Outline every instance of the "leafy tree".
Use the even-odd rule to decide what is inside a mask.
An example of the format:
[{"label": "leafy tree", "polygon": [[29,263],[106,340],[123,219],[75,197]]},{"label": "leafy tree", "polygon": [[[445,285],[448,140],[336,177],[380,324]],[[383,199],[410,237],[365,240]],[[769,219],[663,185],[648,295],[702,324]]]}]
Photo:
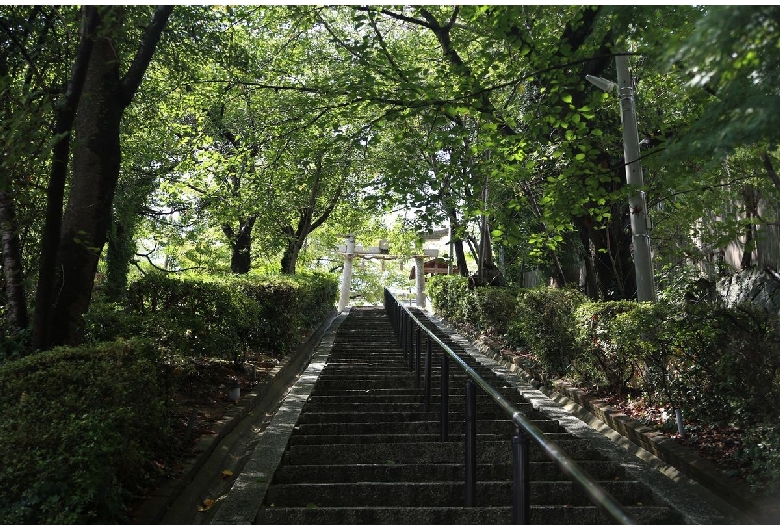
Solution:
[{"label": "leafy tree", "polygon": [[[56,121],[55,137],[62,136],[54,145],[52,170],[47,195],[47,212],[43,238],[32,345],[38,349],[45,349],[52,345],[78,342],[81,316],[88,308],[98,263],[110,222],[111,209],[121,159],[119,133],[122,116],[138,88],[172,10],[171,6],[158,8],[140,40],[140,44],[126,73],[121,75],[117,54],[126,31],[124,9],[117,7],[105,8],[83,7],[85,20],[82,29],[81,42],[71,78],[72,91],[68,91]],[[67,209],[62,213],[70,132],[74,126],[79,139],[73,150],[73,177],[69,191]]]}]

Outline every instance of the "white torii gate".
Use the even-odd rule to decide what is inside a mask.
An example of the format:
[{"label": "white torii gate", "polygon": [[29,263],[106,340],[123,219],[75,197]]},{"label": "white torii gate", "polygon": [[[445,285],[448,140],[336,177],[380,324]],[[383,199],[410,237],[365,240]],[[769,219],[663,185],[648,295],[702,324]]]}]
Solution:
[{"label": "white torii gate", "polygon": [[[389,247],[386,240],[381,240],[378,247],[371,247],[365,250],[359,246],[355,247],[355,236],[351,234],[345,237],[345,246],[338,249],[344,253],[345,258],[343,270],[338,308],[338,312],[343,312],[349,303],[351,284],[353,261],[356,256],[373,255],[381,255],[383,259],[397,259],[397,256],[389,256],[388,251]],[[414,256],[415,261],[416,297],[416,305],[423,308],[425,304],[424,279],[424,262],[426,255]]]}]

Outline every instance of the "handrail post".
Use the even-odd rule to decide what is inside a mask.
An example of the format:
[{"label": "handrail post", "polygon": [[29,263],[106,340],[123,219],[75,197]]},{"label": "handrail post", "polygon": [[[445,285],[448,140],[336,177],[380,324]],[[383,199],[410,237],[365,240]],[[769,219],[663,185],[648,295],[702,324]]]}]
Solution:
[{"label": "handrail post", "polygon": [[417,324],[412,320],[411,315],[407,314],[407,317],[409,322],[408,331],[409,348],[408,371],[411,372],[414,370],[415,344],[414,341],[414,334]]},{"label": "handrail post", "polygon": [[470,378],[466,383],[466,408],[465,431],[465,491],[466,495],[465,502],[465,507],[472,507],[476,505],[476,465],[477,461],[476,454],[476,385]]},{"label": "handrail post", "polygon": [[530,439],[523,431],[521,427],[517,425],[517,432],[512,439],[513,465],[513,524],[525,525],[530,523],[531,518],[530,509],[530,485],[529,452]]},{"label": "handrail post", "polygon": [[415,376],[414,388],[419,390],[420,386],[421,358],[421,330],[420,325],[416,326],[415,349],[415,364],[414,368]]},{"label": "handrail post", "polygon": [[406,360],[407,358],[406,330],[406,319],[404,315],[401,315],[399,321],[399,338],[401,343],[403,355],[403,359]]},{"label": "handrail post", "polygon": [[441,357],[440,391],[441,395],[440,404],[440,441],[445,443],[448,439],[448,426],[449,422],[448,411],[449,389],[449,356],[445,351]]},{"label": "handrail post", "polygon": [[432,354],[431,337],[426,335],[427,336],[426,347],[425,367],[424,382],[424,412],[428,413],[430,409],[431,393],[431,374],[432,368],[431,366],[432,362],[431,358]]}]

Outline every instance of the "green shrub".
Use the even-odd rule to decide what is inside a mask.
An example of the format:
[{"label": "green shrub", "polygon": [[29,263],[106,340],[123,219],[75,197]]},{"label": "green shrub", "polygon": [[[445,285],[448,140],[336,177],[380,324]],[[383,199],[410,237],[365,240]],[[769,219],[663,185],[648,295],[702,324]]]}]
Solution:
[{"label": "green shrub", "polygon": [[766,418],[775,418],[780,402],[780,349],[775,324],[776,318],[756,307],[745,305],[734,308],[711,307],[704,305],[686,306],[684,319],[676,319],[675,336],[681,339],[675,346],[677,355],[672,366],[672,387],[694,414],[703,420],[715,423],[748,426],[762,422]]},{"label": "green shrub", "polygon": [[580,381],[591,386],[606,387],[621,394],[632,380],[636,380],[641,372],[642,351],[638,348],[634,335],[637,331],[636,320],[631,313],[637,309],[638,303],[629,301],[611,301],[581,304],[575,311],[577,334],[577,348],[580,353],[575,359],[572,369]]},{"label": "green shrub", "polygon": [[220,357],[236,361],[252,343],[256,333],[260,310],[257,303],[234,289],[221,277],[183,278],[155,274],[146,276],[130,284],[125,301],[126,309],[135,316],[142,317],[143,329],[132,329],[135,333],[157,340],[167,350],[189,356]]},{"label": "green shrub", "polygon": [[469,294],[468,285],[468,279],[462,276],[450,275],[438,275],[428,280],[426,284],[426,290],[431,300],[432,306],[436,312],[446,318],[456,322],[465,323],[464,311],[465,299]]},{"label": "green shrub", "polygon": [[105,303],[94,304],[86,316],[88,335],[92,340],[110,340],[117,337],[142,336],[154,340],[168,353],[186,356],[220,357],[241,364],[245,352],[253,350],[279,356],[289,353],[297,347],[303,335],[322,320],[327,312],[333,309],[338,288],[336,279],[332,275],[312,274],[293,276],[211,276],[181,277],[150,275],[130,284],[123,307]]},{"label": "green shrub", "polygon": [[0,521],[4,524],[73,524],[126,522],[128,501],[134,493],[132,485],[142,483],[151,470],[147,468],[148,456],[169,445],[165,407],[166,399],[163,382],[156,360],[156,350],[140,340],[98,344],[75,348],[59,348],[0,365],[0,463]]},{"label": "green shrub", "polygon": [[754,491],[764,494],[772,494],[780,492],[780,428],[776,422],[766,423],[747,427],[742,442],[741,458],[745,460],[750,467],[750,473],[748,479]]},{"label": "green shrub", "polygon": [[[777,429],[777,412],[780,408],[780,347],[778,318],[757,307],[746,305],[726,309],[710,296],[681,298],[667,295],[654,304],[628,301],[590,303],[578,292],[552,288],[521,289],[516,296],[511,289],[487,288],[468,289],[465,278],[434,277],[427,286],[435,310],[460,325],[467,324],[472,330],[500,334],[506,329],[505,342],[508,347],[532,354],[543,377],[573,377],[587,384],[619,391],[625,388],[640,390],[649,402],[682,409],[685,418],[712,424],[734,426],[744,430],[743,457],[753,470],[749,480],[758,488],[780,490],[780,433]],[[691,292],[681,281],[675,292]]]},{"label": "green shrub", "polygon": [[536,359],[544,376],[558,377],[566,373],[576,355],[576,330],[574,312],[577,307],[586,301],[586,297],[577,291],[544,287],[531,289],[520,289],[517,302],[517,317],[509,326],[507,334],[509,345],[517,349],[531,353]]},{"label": "green shrub", "polygon": [[510,287],[477,287],[471,292],[472,308],[472,319],[480,331],[487,334],[503,336],[508,332],[510,324],[517,319],[517,301],[519,289]]},{"label": "green shrub", "polygon": [[308,274],[295,276],[235,277],[230,279],[231,286],[259,305],[259,317],[256,323],[255,341],[251,343],[251,347],[281,355],[289,353],[297,347],[303,335],[321,322],[328,312],[333,310],[338,292],[338,284],[334,276],[322,274]]}]

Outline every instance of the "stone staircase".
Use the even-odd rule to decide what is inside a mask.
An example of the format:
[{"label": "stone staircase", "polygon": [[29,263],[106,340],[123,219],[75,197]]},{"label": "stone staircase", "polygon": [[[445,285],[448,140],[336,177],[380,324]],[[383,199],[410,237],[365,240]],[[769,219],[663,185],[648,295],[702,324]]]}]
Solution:
[{"label": "stone staircase", "polygon": [[[490,399],[479,391],[477,401],[477,469],[476,506],[465,507],[464,453],[465,375],[455,366],[450,367],[449,434],[446,443],[439,440],[439,346],[433,347],[431,407],[424,412],[421,381],[417,386],[383,308],[352,308],[333,339],[332,349],[295,424],[280,463],[269,484],[255,522],[259,524],[510,524],[512,520],[512,455],[510,442],[514,426]],[[655,496],[640,483],[628,478],[622,466],[601,456],[587,440],[579,439],[526,403],[520,393],[475,361],[444,334],[438,336],[516,406],[623,505],[628,515],[639,524],[675,524],[683,521],[676,511],[655,501]],[[531,445],[531,522],[535,524],[608,524],[613,521],[590,502],[533,441]],[[425,316],[418,312],[416,316],[425,323]]]}]

